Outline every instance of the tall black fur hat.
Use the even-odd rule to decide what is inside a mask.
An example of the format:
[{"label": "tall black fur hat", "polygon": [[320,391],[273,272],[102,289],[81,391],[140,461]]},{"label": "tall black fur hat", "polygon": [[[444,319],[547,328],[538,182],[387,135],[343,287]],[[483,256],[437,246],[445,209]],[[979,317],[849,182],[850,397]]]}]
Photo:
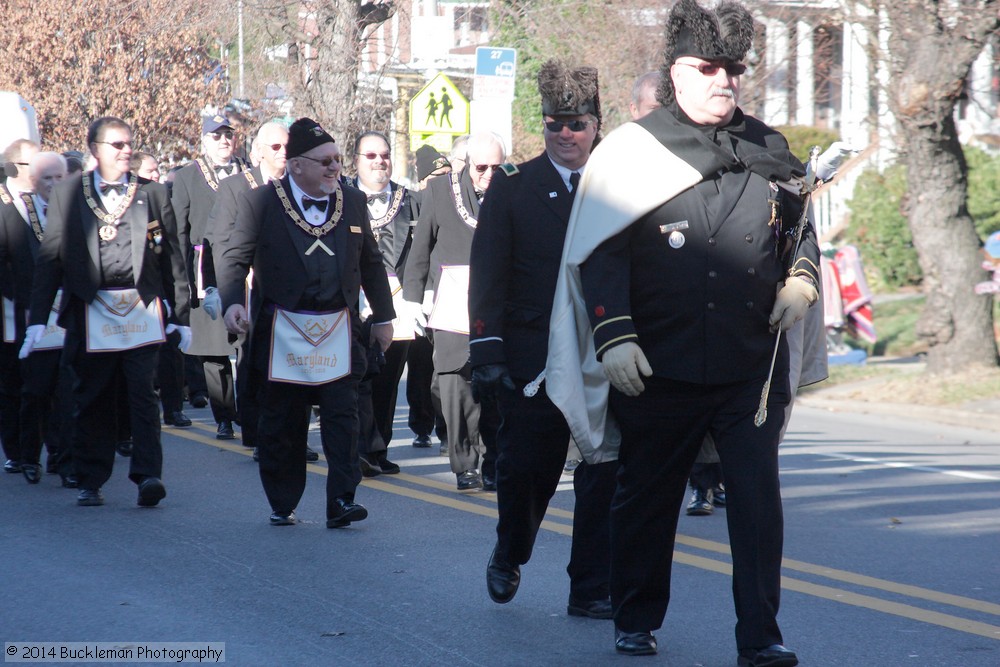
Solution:
[{"label": "tall black fur hat", "polygon": [[596,68],[587,66],[571,69],[558,60],[550,59],[541,67],[537,79],[542,102],[542,115],[572,115],[593,114],[597,119],[599,129],[602,121],[598,84],[598,72]]},{"label": "tall black fur hat", "polygon": [[712,10],[705,9],[695,0],[679,0],[672,9],[665,28],[664,62],[661,68],[662,77],[656,96],[661,105],[671,104],[674,99],[674,91],[669,69],[678,57],[693,56],[707,60],[742,61],[751,48],[755,32],[753,17],[747,8],[734,0],[723,0]]}]

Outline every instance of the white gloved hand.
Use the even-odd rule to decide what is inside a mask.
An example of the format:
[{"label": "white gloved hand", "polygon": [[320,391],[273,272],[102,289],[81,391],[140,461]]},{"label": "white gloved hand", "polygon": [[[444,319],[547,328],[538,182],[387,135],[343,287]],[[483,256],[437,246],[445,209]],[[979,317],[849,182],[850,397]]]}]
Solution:
[{"label": "white gloved hand", "polygon": [[403,320],[412,323],[415,331],[422,334],[425,330],[427,323],[427,316],[424,311],[422,304],[408,301],[403,301],[404,312],[399,314],[401,319],[406,318]]},{"label": "white gloved hand", "polygon": [[359,313],[362,321],[368,320],[367,319],[372,316],[373,312],[368,302],[364,302],[366,303]]},{"label": "white gloved hand", "polygon": [[818,300],[818,292],[815,286],[801,278],[792,276],[788,278],[778,292],[775,304],[769,318],[769,323],[772,331],[786,331],[804,317],[810,306]]},{"label": "white gloved hand", "polygon": [[191,345],[192,337],[191,328],[187,326],[168,324],[165,329],[165,333],[169,335],[175,331],[179,333],[180,337],[180,341],[178,344],[178,348],[183,352],[187,352]]},{"label": "white gloved hand", "polygon": [[826,181],[832,178],[836,175],[837,170],[846,157],[858,151],[844,141],[836,141],[825,151],[818,157],[816,176],[819,181]]},{"label": "white gloved hand", "polygon": [[222,305],[221,298],[216,287],[207,287],[205,296],[201,302],[201,307],[212,320],[216,320],[222,311]]},{"label": "white gloved hand", "polygon": [[652,369],[640,347],[635,342],[627,342],[610,349],[604,353],[601,362],[606,376],[612,385],[619,391],[628,396],[638,396],[645,388],[640,376],[652,376]]},{"label": "white gloved hand", "polygon": [[431,290],[424,291],[423,301],[421,307],[423,314],[429,317],[433,309],[435,298],[435,292]]},{"label": "white gloved hand", "polygon": [[40,341],[44,334],[46,327],[45,325],[32,325],[27,327],[24,341],[18,355],[18,359],[24,359],[28,357],[36,344]]}]

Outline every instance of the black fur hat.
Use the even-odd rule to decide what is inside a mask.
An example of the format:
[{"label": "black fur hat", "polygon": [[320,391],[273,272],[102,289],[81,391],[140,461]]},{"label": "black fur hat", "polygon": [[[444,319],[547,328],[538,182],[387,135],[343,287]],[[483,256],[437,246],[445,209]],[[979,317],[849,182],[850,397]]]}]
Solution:
[{"label": "black fur hat", "polygon": [[599,129],[602,121],[598,85],[598,72],[596,68],[587,66],[571,69],[558,60],[550,59],[541,67],[537,79],[542,102],[542,115],[572,115],[593,114],[597,119]]},{"label": "black fur hat", "polygon": [[309,118],[302,117],[296,120],[289,128],[289,137],[286,147],[286,157],[290,159],[301,155],[324,143],[335,143],[335,139],[321,127],[319,123]]},{"label": "black fur hat", "polygon": [[656,96],[661,105],[671,104],[674,99],[674,91],[669,69],[678,57],[693,56],[708,60],[742,61],[751,48],[755,32],[752,14],[742,4],[733,0],[723,0],[712,10],[705,9],[695,0],[679,0],[672,9],[665,28],[664,62],[661,68],[662,77]]}]

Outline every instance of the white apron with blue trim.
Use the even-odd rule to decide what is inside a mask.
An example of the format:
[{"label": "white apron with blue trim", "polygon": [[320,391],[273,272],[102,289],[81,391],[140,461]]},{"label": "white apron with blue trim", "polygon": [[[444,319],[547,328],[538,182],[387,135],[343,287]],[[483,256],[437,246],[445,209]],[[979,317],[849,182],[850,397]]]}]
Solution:
[{"label": "white apron with blue trim", "polygon": [[93,301],[86,306],[87,352],[117,352],[165,342],[161,300],[157,297],[147,305],[143,303],[137,289],[133,288],[99,290]]},{"label": "white apron with blue trim", "polygon": [[268,377],[270,381],[307,385],[320,385],[343,378],[351,372],[351,329],[348,309],[329,312],[294,312],[275,307],[270,345]]}]

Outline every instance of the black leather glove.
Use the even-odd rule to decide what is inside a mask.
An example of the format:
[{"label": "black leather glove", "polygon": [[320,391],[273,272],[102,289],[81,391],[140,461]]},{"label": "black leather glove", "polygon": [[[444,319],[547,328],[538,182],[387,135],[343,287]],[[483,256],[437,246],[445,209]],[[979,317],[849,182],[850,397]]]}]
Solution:
[{"label": "black leather glove", "polygon": [[500,390],[515,392],[516,388],[505,364],[489,364],[473,368],[471,381],[472,387],[472,395],[475,402],[479,403],[483,400],[496,399]]}]

